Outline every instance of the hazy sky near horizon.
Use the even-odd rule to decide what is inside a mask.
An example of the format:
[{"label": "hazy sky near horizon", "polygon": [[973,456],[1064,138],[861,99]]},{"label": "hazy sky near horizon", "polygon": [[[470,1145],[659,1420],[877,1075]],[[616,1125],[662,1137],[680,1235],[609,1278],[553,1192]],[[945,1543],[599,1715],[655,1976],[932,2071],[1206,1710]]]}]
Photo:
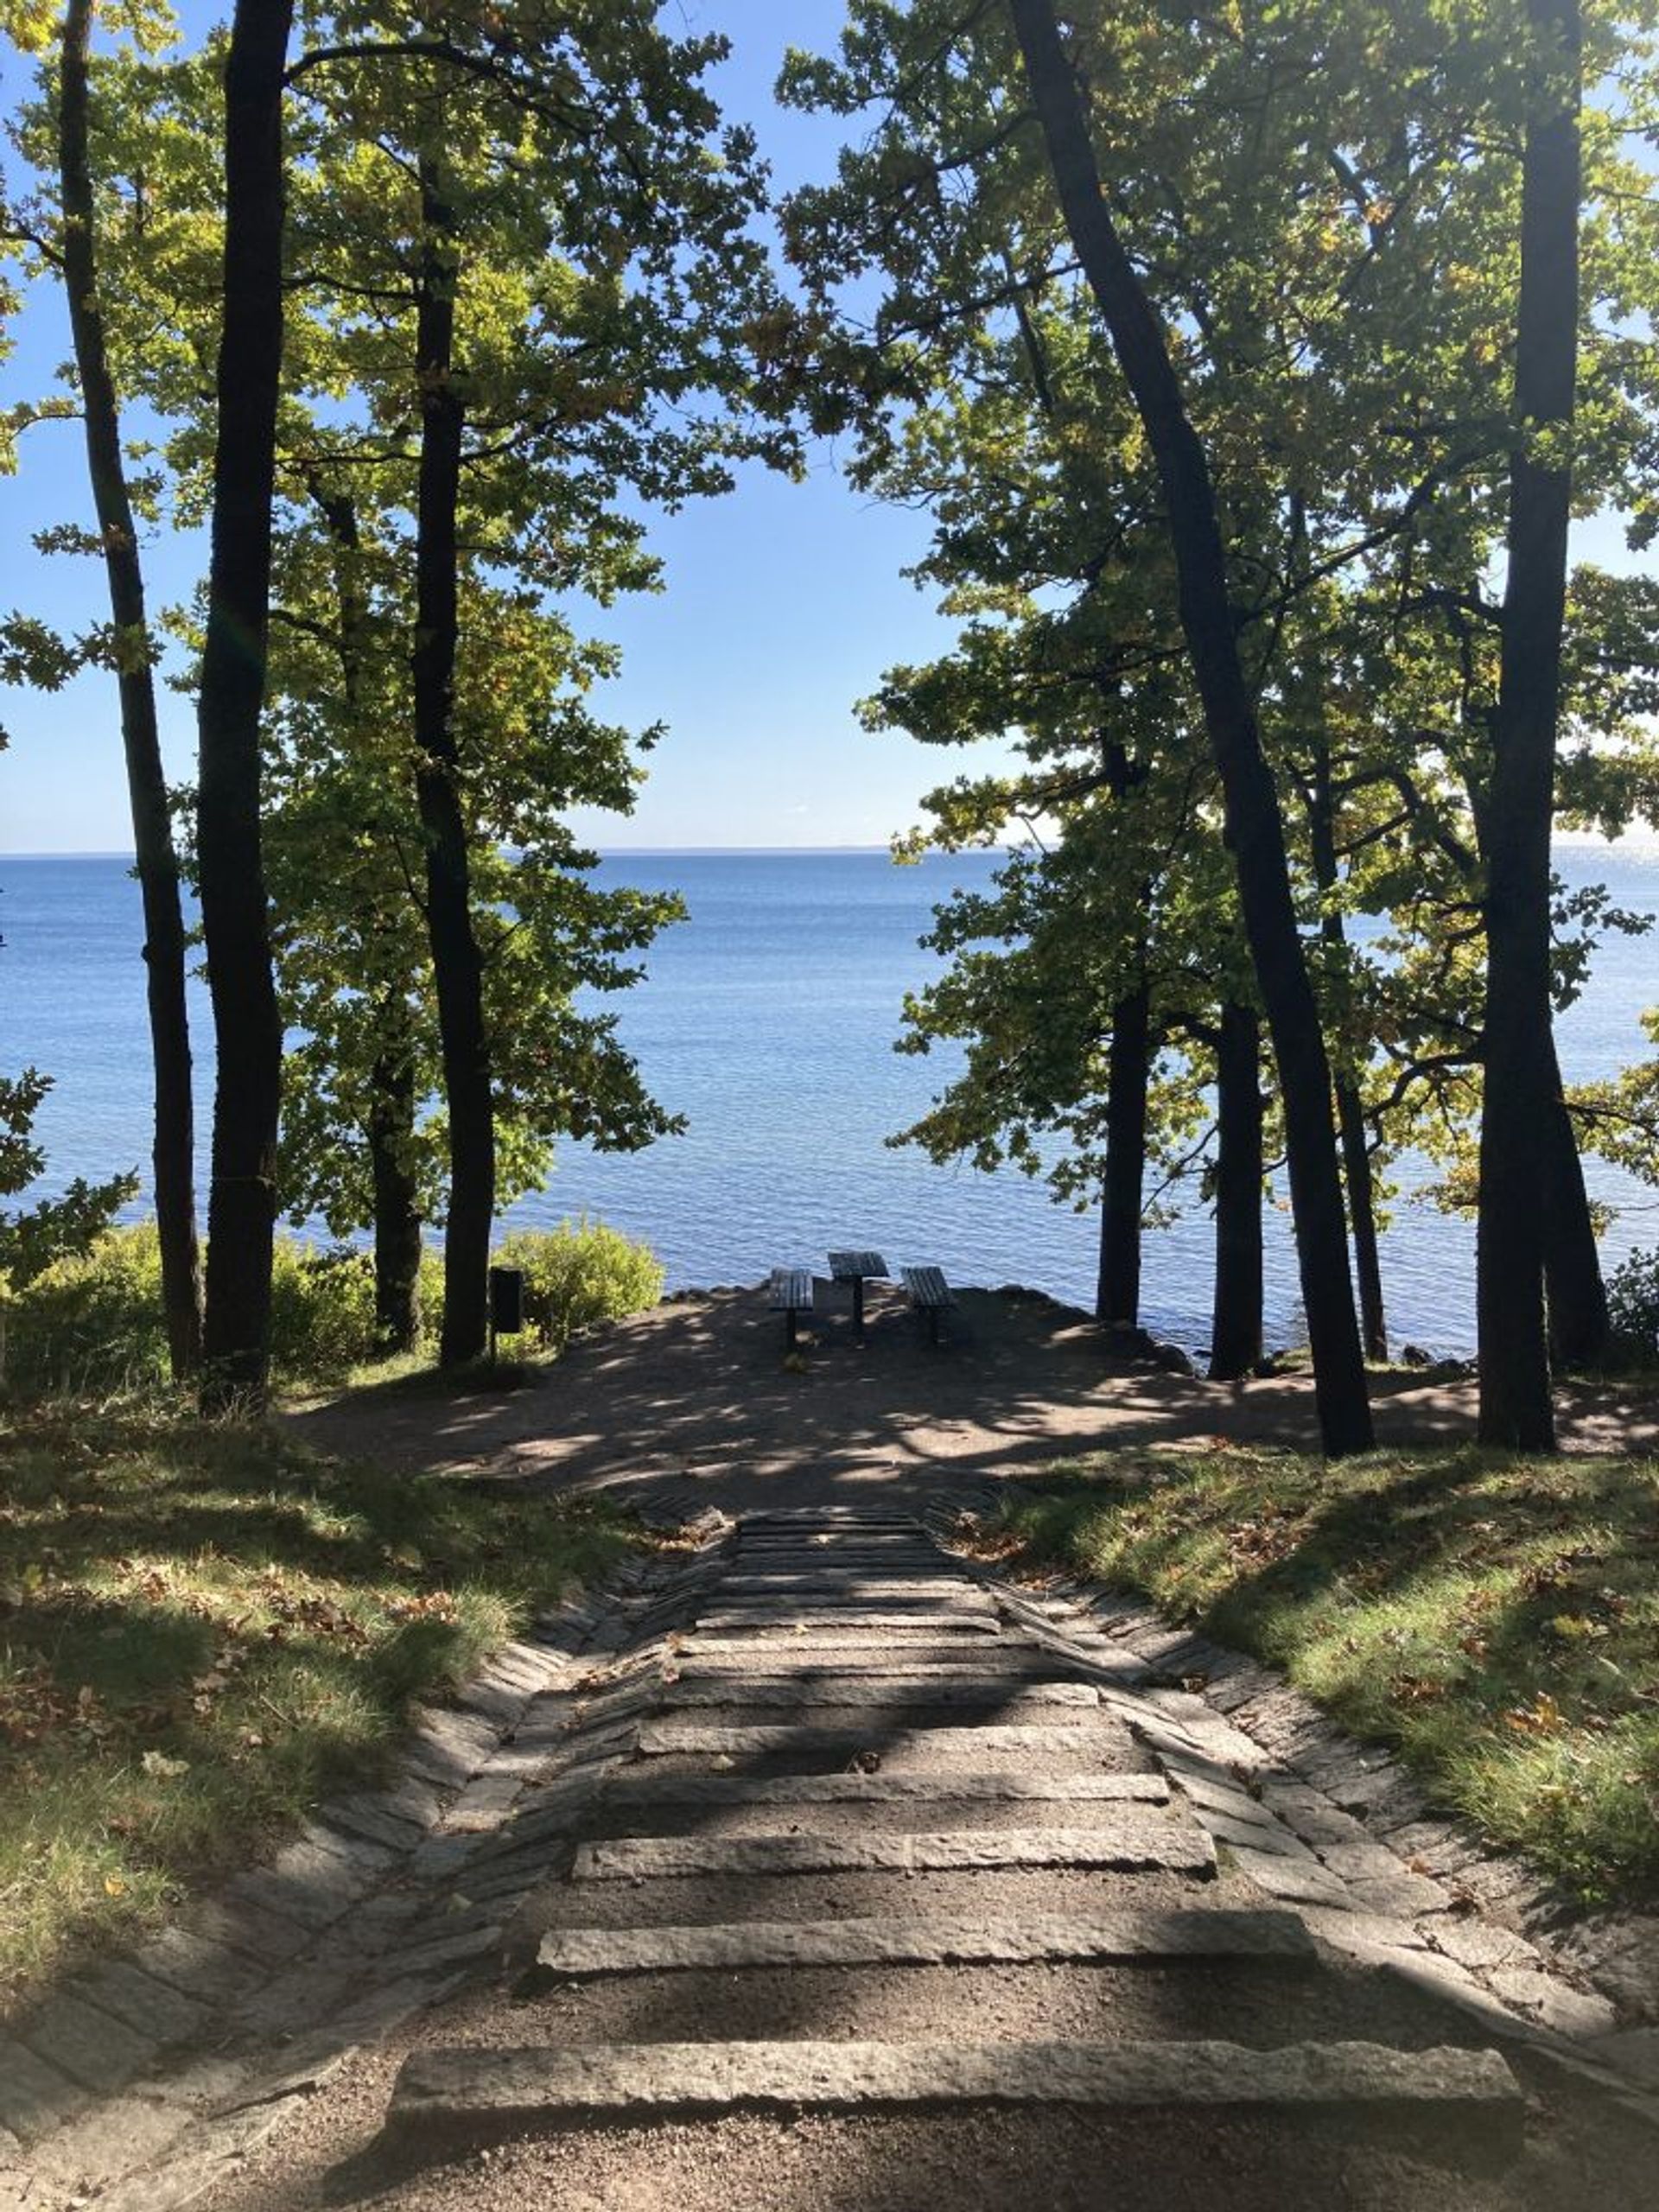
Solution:
[{"label": "hazy sky near horizon", "polygon": [[[665,563],[664,592],[594,613],[588,628],[623,648],[623,673],[600,702],[607,715],[636,728],[667,724],[634,816],[579,815],[580,833],[607,847],[877,845],[918,819],[919,794],[969,766],[991,766],[991,748],[941,753],[898,734],[868,735],[851,711],[888,665],[937,654],[952,632],[901,572],[926,544],[926,518],[862,499],[839,475],[834,453],[820,448],[804,482],[792,485],[759,467],[745,470],[733,494],[654,519],[651,542]],[[107,674],[90,671],[55,696],[0,686],[0,719],[11,745],[0,757],[0,851],[124,851],[131,848],[114,686]],[[842,124],[779,111],[771,92],[786,45],[829,51],[843,18],[840,0],[679,0],[675,13],[688,32],[726,31],[734,54],[714,80],[729,117],[754,124],[779,188],[831,174]],[[92,521],[79,423],[37,424],[24,434],[19,474],[0,480],[0,546],[6,548],[0,607],[38,614],[72,632],[108,617],[100,569],[90,560],[35,552],[30,534],[50,523]],[[26,303],[11,360],[0,365],[0,405],[44,395],[69,346],[60,299],[42,289]],[[162,537],[147,550],[152,606],[187,599],[205,563],[205,545]],[[194,770],[194,702],[167,690],[161,698],[169,772],[184,781]],[[185,3],[186,23],[211,22],[218,11]],[[20,90],[15,58],[0,93],[8,105]]]}]

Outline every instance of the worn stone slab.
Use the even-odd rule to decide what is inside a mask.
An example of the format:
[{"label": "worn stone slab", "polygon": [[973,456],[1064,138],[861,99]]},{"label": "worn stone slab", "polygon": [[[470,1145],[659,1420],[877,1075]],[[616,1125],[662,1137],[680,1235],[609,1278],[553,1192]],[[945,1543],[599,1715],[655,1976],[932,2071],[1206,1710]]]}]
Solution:
[{"label": "worn stone slab", "polygon": [[798,1606],[766,1604],[714,1608],[700,1616],[701,1624],[710,1630],[765,1629],[792,1632],[797,1627],[857,1629],[882,1632],[906,1629],[937,1635],[944,1628],[963,1634],[995,1632],[998,1618],[989,1608],[963,1604],[916,1607],[895,1605],[890,1611],[862,1600],[857,1606],[836,1607],[817,1603]]},{"label": "worn stone slab", "polygon": [[159,2046],[159,2037],[134,2028],[66,1992],[58,1992],[26,2021],[22,2031],[32,2050],[60,2071],[90,2089],[108,2094],[122,2088],[149,2063]]},{"label": "worn stone slab", "polygon": [[361,1837],[398,1854],[416,1848],[425,1833],[427,1825],[398,1816],[368,1796],[335,1802],[322,1808],[321,1822],[332,1832]]},{"label": "worn stone slab", "polygon": [[1289,1903],[1299,1903],[1343,1909],[1355,1903],[1349,1888],[1310,1859],[1306,1861],[1257,1850],[1229,1847],[1234,1866],[1268,1894]]},{"label": "worn stone slab", "polygon": [[1211,2041],[1096,2043],[888,2043],[810,2041],[677,2044],[420,2050],[404,2063],[386,2121],[392,2138],[459,2142],[543,2125],[750,2107],[840,2110],[993,2103],[1199,2112],[1217,2110],[1397,2123],[1416,2133],[1440,2118],[1454,2120],[1471,2154],[1510,2156],[1519,2149],[1525,2101],[1515,2077],[1497,2053],[1448,2049],[1402,2052],[1364,2043],[1294,2044],[1263,2050]]},{"label": "worn stone slab", "polygon": [[160,1931],[135,1955],[135,1965],[144,1973],[208,2007],[235,2001],[265,1977],[264,1965],[207,1936],[175,1924]]},{"label": "worn stone slab", "polygon": [[981,1680],[943,1680],[899,1674],[874,1682],[822,1677],[803,1681],[791,1677],[752,1675],[728,1681],[700,1678],[677,1681],[664,1687],[660,1698],[666,1707],[783,1708],[802,1706],[886,1708],[906,1705],[995,1711],[1016,1702],[1021,1709],[1049,1707],[1095,1711],[1099,1706],[1098,1694],[1091,1685],[1046,1681],[1007,1686]]},{"label": "worn stone slab", "polygon": [[644,1757],[702,1753],[731,1756],[768,1756],[798,1752],[824,1755],[875,1751],[887,1754],[912,1751],[967,1758],[995,1755],[1028,1755],[1065,1751],[1087,1755],[1096,1745],[1120,1748],[1125,1739],[1117,1726],[1098,1727],[1091,1716],[1071,1725],[1044,1723],[968,1726],[951,1728],[884,1727],[876,1717],[860,1728],[840,1724],[724,1726],[690,1719],[645,1723],[639,1732],[638,1749]]},{"label": "worn stone slab", "polygon": [[1127,1808],[1117,1819],[1088,1829],[1034,1827],[866,1835],[787,1834],[753,1836],[632,1838],[586,1842],[575,1853],[573,1880],[671,1878],[696,1875],[773,1876],[807,1872],[918,1872],[1014,1867],[1154,1867],[1205,1876],[1215,1870],[1214,1847],[1203,1830],[1152,1808]]},{"label": "worn stone slab", "polygon": [[35,2176],[55,2180],[72,2190],[71,2204],[87,2204],[109,2183],[162,2156],[193,2124],[189,2111],[138,2094],[99,2100],[91,2109],[54,2133],[37,2150],[33,2164]]},{"label": "worn stone slab", "polygon": [[100,2011],[164,2044],[182,2041],[198,2033],[209,2017],[209,2007],[125,1961],[107,1962],[72,1988],[73,1993]]},{"label": "worn stone slab", "polygon": [[885,1771],[769,1777],[698,1773],[662,1774],[648,1770],[616,1776],[610,1784],[607,1801],[633,1807],[672,1804],[717,1806],[856,1802],[1131,1802],[1164,1804],[1169,1802],[1169,1787],[1163,1776],[1140,1772],[1101,1772],[1052,1775],[951,1770],[948,1774]]},{"label": "worn stone slab", "polygon": [[830,1664],[866,1659],[875,1662],[919,1665],[938,1662],[1001,1664],[1007,1655],[1040,1656],[1027,1641],[983,1631],[976,1621],[969,1633],[959,1636],[940,1624],[935,1633],[942,1641],[909,1631],[890,1641],[871,1634],[821,1629],[798,1634],[772,1630],[762,1633],[710,1634],[696,1628],[677,1640],[677,1648],[689,1657],[715,1656],[773,1665],[785,1654],[789,1660]]},{"label": "worn stone slab", "polygon": [[629,1929],[574,1928],[555,1929],[543,1937],[537,1965],[563,1977],[712,1969],[1064,1961],[1080,1963],[1249,1961],[1254,1963],[1312,1967],[1318,1959],[1315,1947],[1299,1918],[1291,1913],[1217,1911],[1128,1912],[1090,1917],[1051,1914],[870,1917]]},{"label": "worn stone slab", "polygon": [[19,2043],[0,2041],[0,2124],[25,2145],[31,2144],[83,2108],[87,2101],[85,2092],[56,2067]]},{"label": "worn stone slab", "polygon": [[1599,2037],[1609,2034],[1618,2025],[1615,2007],[1604,1998],[1580,1992],[1555,1976],[1521,1967],[1502,1967],[1489,1974],[1489,1985],[1501,1999],[1535,2018],[1554,2031],[1577,2038]]},{"label": "worn stone slab", "polygon": [[[929,1682],[957,1680],[988,1683],[1084,1680],[1089,1667],[1014,1645],[994,1643],[963,1650],[959,1645],[938,1651],[931,1646],[892,1649],[877,1645],[838,1647],[831,1656],[816,1648],[798,1656],[789,1646],[770,1641],[731,1650],[710,1650],[701,1645],[664,1658],[661,1675],[667,1681],[731,1681],[772,1677],[785,1669],[791,1681],[830,1684],[851,1681],[879,1682],[893,1676],[909,1676]],[[1091,1684],[1088,1702],[1096,1702]]]},{"label": "worn stone slab", "polygon": [[[285,1964],[313,1941],[315,1931],[286,1916],[266,1910],[246,1897],[236,1897],[227,1893],[201,1900],[191,1906],[182,1924],[186,1931],[226,1948],[241,1951],[267,1967]],[[141,1956],[140,1962],[147,1971],[159,1971]]]}]

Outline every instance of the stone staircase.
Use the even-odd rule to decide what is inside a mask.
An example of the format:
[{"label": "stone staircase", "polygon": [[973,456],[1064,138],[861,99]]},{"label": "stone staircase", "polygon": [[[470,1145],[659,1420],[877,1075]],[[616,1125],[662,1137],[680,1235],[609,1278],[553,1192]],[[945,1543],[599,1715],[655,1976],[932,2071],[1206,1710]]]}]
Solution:
[{"label": "stone staircase", "polygon": [[601,1693],[588,1725],[616,1721],[616,1754],[531,1901],[536,1964],[509,2014],[512,2039],[433,2019],[397,2075],[385,2125],[387,2153],[417,2162],[557,2131],[563,2137],[677,2117],[708,2126],[734,2114],[925,2115],[946,2129],[963,2110],[1066,2112],[1069,2125],[1173,2126],[1191,2151],[1242,2126],[1285,2145],[1309,2139],[1496,2172],[1522,2149],[1528,2101],[1510,2066],[1477,2029],[1318,1942],[1294,1902],[1290,1838],[1276,1894],[1240,1868],[1275,1863],[1275,1827],[1236,1775],[1172,1726],[1169,1694],[1122,1651],[1062,1651],[1029,1608],[942,1555],[917,1522],[875,1509],[749,1515],[688,1629],[665,1638],[647,1669]]}]

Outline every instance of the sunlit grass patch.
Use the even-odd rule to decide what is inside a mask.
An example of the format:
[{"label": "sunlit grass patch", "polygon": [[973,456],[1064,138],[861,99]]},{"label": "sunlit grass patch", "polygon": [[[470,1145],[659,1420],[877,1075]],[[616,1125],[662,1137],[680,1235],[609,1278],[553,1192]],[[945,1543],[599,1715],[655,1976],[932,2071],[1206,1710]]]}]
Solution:
[{"label": "sunlit grass patch", "polygon": [[0,1427],[0,2000],[86,1940],[156,1917],[186,1885],[257,1850],[332,1789],[384,1773],[410,1696],[453,1686],[565,1587],[604,1570],[640,1533],[599,1503],[508,1495],[448,1477],[397,1475],[316,1458],[270,1433],[134,1410],[111,1415],[57,1406]]},{"label": "sunlit grass patch", "polygon": [[1348,1727],[1396,1745],[1436,1796],[1591,1899],[1659,1895],[1659,1465],[1633,1459],[1516,1460],[1468,1450],[1375,1456],[1336,1465],[1265,1449],[1115,1454],[1059,1465],[1038,1484],[1015,1485],[986,1541],[1013,1558],[1053,1562],[1147,1593],[1163,1611],[1270,1661]]}]

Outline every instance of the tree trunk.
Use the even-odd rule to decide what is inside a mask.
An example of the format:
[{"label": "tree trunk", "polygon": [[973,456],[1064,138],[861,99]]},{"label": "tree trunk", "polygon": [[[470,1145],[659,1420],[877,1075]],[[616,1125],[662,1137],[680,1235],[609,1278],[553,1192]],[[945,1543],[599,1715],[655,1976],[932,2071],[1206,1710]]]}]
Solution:
[{"label": "tree trunk", "polygon": [[[1512,464],[1499,687],[1484,832],[1488,967],[1478,1253],[1478,1321],[1482,1442],[1545,1452],[1555,1446],[1544,1294],[1546,1207],[1539,1203],[1537,1138],[1560,1112],[1551,1039],[1549,858],[1572,473],[1565,451],[1518,444]],[[1577,65],[1580,24],[1576,0],[1529,0],[1533,86],[1524,143],[1514,405],[1517,438],[1573,422],[1576,384],[1580,167]]]},{"label": "tree trunk", "polygon": [[266,673],[276,410],[283,346],[283,73],[292,11],[290,0],[236,0],[226,73],[226,243],[207,618],[199,690],[198,868],[217,1050],[202,1389],[204,1411],[262,1408],[267,1394],[275,1182],[283,1039],[274,981],[260,836],[260,721]]},{"label": "tree trunk", "polygon": [[1218,1148],[1216,1190],[1216,1268],[1209,1378],[1234,1381],[1248,1375],[1262,1358],[1262,1265],[1263,1106],[1260,1071],[1260,1023],[1253,1009],[1230,1001],[1223,1006],[1217,1052]]},{"label": "tree trunk", "polygon": [[[1383,1362],[1389,1356],[1370,1157],[1362,1098],[1356,1083],[1339,1072],[1334,1085],[1338,1125],[1359,1299],[1361,1337],[1367,1357]],[[1331,764],[1320,697],[1313,705],[1319,721],[1308,809],[1310,852],[1315,880],[1323,893],[1333,890],[1339,880]],[[1321,937],[1338,954],[1346,983],[1348,952],[1341,913],[1329,909],[1321,915]],[[1345,1020],[1349,1010],[1345,1005],[1338,1010]]]},{"label": "tree trunk", "polygon": [[436,163],[427,158],[421,168],[424,245],[418,305],[416,376],[422,415],[416,563],[416,625],[412,659],[418,806],[424,836],[427,916],[437,1002],[451,1157],[445,1245],[445,1306],[440,1363],[453,1367],[483,1355],[487,1339],[487,1270],[495,1191],[493,1084],[482,997],[482,967],[472,914],[467,833],[458,787],[459,762],[454,723],[454,681],[458,624],[457,520],[465,411],[453,363],[457,262],[454,213],[444,196]]},{"label": "tree trunk", "polygon": [[1560,1075],[1551,1038],[1554,1108],[1542,1127],[1542,1168],[1544,1198],[1545,1274],[1550,1351],[1554,1363],[1563,1370],[1592,1367],[1606,1351],[1610,1324],[1606,1294],[1575,1135],[1561,1095]]},{"label": "tree trunk", "polygon": [[1367,1358],[1386,1362],[1389,1350],[1369,1139],[1361,1097],[1352,1083],[1338,1080],[1335,1092],[1338,1127],[1359,1298],[1362,1337]]},{"label": "tree trunk", "polygon": [[[397,925],[377,910],[363,920],[364,942],[383,942],[388,949],[388,975],[374,1014],[375,1051],[367,1072],[368,1104],[364,1132],[371,1163],[377,1341],[385,1352],[410,1351],[418,1345],[421,1323],[419,1270],[423,1222],[417,1181],[410,1168],[418,1102],[415,1077],[415,1045],[406,997],[397,979],[401,969]],[[364,679],[369,607],[359,570],[360,532],[356,503],[351,496],[331,492],[315,477],[308,486],[335,550],[334,582],[338,607],[337,644],[343,692],[354,743],[366,712]],[[372,820],[364,825],[370,836],[385,833]]]},{"label": "tree trunk", "polygon": [[1113,1009],[1108,1071],[1106,1166],[1103,1185],[1096,1314],[1104,1325],[1138,1325],[1141,1259],[1141,1213],[1146,1146],[1147,1090],[1150,1065],[1150,994],[1145,983],[1117,1001]]},{"label": "tree trunk", "polygon": [[[412,1057],[388,1042],[377,1055],[370,1073],[370,1101],[367,1132],[372,1175],[376,1337],[386,1352],[413,1351],[420,1338],[420,1269],[423,1223],[416,1180],[407,1166],[416,1109]],[[392,1024],[390,1019],[378,1026],[381,1036],[389,1037]]]},{"label": "tree trunk", "polygon": [[89,162],[88,66],[92,0],[68,0],[62,32],[59,125],[62,270],[82,405],[90,482],[100,534],[118,658],[117,677],[130,814],[144,918],[147,1002],[154,1076],[153,1169],[164,1309],[173,1376],[178,1381],[196,1371],[202,1354],[201,1281],[194,1186],[194,1122],[186,986],[186,934],[158,728],[139,543],[124,472],[118,401],[109,366],[98,280],[96,209]]},{"label": "tree trunk", "polygon": [[1160,325],[1120,241],[1103,194],[1084,113],[1049,0],[1008,0],[1069,232],[1110,335],[1159,467],[1178,571],[1181,620],[1224,792],[1227,842],[1234,855],[1246,929],[1273,1044],[1285,1109],[1288,1165],[1303,1300],[1308,1319],[1322,1443],[1332,1456],[1369,1448],[1373,1436],[1350,1273],[1326,1056],[1313,993],[1299,935],[1280,810],[1239,658],[1216,501],[1205,454],[1187,414]]}]

